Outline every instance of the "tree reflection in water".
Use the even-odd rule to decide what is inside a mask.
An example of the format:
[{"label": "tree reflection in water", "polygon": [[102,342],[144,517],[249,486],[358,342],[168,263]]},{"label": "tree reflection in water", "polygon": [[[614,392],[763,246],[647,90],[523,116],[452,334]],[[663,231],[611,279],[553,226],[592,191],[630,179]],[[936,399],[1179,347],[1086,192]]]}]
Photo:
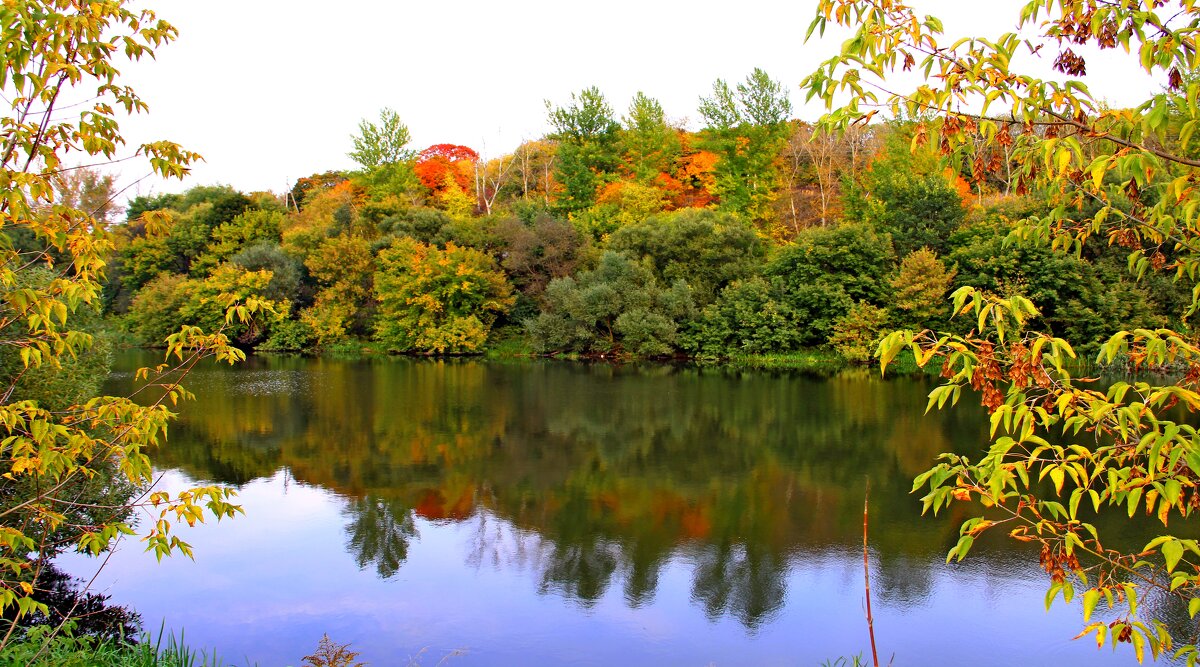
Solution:
[{"label": "tree reflection in water", "polygon": [[777,555],[744,545],[722,544],[705,548],[697,557],[693,586],[692,599],[701,604],[709,618],[713,620],[726,614],[732,615],[753,632],[783,606],[786,595],[784,580],[788,566]]},{"label": "tree reflection in water", "polygon": [[[962,410],[920,417],[929,384],[921,379],[881,380],[877,374],[849,374],[830,378],[669,366],[619,367],[545,363],[500,365],[469,361],[378,360],[373,362],[256,358],[249,362],[251,372],[212,368],[197,373],[198,405],[187,411],[157,463],[183,469],[193,477],[235,482],[270,476],[283,467],[297,479],[346,497],[346,546],[357,564],[390,579],[403,567],[421,522],[474,523],[464,557],[475,566],[531,571],[538,590],[592,606],[616,586],[630,608],[648,604],[658,595],[661,574],[670,562],[691,566],[691,600],[711,618],[730,617],[756,631],[785,605],[789,567],[861,548],[863,485],[871,478],[871,540],[879,603],[902,607],[928,598],[933,581],[930,571],[957,539],[957,518],[921,519],[919,499],[909,494],[912,476],[928,467],[940,450],[967,452],[987,441],[978,416]],[[1015,562],[1020,544],[979,544],[972,562]],[[291,384],[262,381],[273,372],[285,373]],[[251,377],[253,392],[237,383]]]},{"label": "tree reflection in water", "polygon": [[348,538],[346,548],[353,555],[358,566],[363,569],[373,566],[381,578],[388,579],[396,574],[407,558],[410,540],[418,537],[411,510],[396,501],[372,496],[350,500],[344,512],[351,518],[346,530]]}]

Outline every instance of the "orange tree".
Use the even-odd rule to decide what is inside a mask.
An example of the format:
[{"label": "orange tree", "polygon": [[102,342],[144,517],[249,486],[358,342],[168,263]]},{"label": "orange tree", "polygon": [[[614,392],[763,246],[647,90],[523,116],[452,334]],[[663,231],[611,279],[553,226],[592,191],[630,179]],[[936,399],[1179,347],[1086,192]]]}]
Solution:
[{"label": "orange tree", "polygon": [[[973,509],[947,559],[963,559],[980,533],[1002,529],[1017,540],[1035,543],[1050,581],[1047,601],[1081,599],[1085,627],[1080,636],[1091,634],[1099,644],[1131,643],[1138,660],[1170,650],[1190,665],[1197,662],[1195,623],[1173,631],[1139,605],[1152,593],[1176,596],[1194,619],[1200,608],[1200,543],[1185,537],[1200,499],[1200,437],[1192,423],[1200,402],[1200,343],[1190,320],[1200,305],[1199,159],[1194,134],[1200,119],[1200,78],[1196,74],[1200,11],[1192,0],[1035,0],[1021,8],[1013,31],[990,38],[943,39],[941,23],[896,0],[821,0],[809,36],[834,23],[854,30],[842,49],[801,84],[831,110],[820,122],[826,132],[842,131],[879,113],[919,119],[914,143],[938,146],[943,157],[981,182],[989,171],[1010,167],[1018,190],[1046,198],[1046,213],[1013,222],[1008,242],[1045,244],[1064,252],[1079,252],[1089,239],[1128,248],[1130,270],[1139,276],[1164,271],[1193,288],[1193,298],[1174,329],[1114,331],[1102,347],[1099,362],[1123,361],[1139,369],[1168,366],[1179,373],[1173,382],[1121,381],[1102,390],[1071,375],[1071,343],[1036,331],[1037,306],[1019,295],[995,295],[965,286],[953,295],[954,316],[969,323],[970,334],[899,331],[885,337],[878,350],[884,368],[902,349],[911,349],[920,364],[939,363],[944,383],[930,393],[929,407],[956,403],[967,386],[975,390],[990,413],[991,443],[977,457],[948,454],[914,482],[926,509],[935,512],[959,503]],[[1081,79],[1095,53],[1108,50],[1131,57],[1162,90],[1132,109],[1110,109],[1096,100]],[[1158,536],[1138,548],[1116,548],[1095,517],[1108,513],[1154,523]],[[1017,70],[1015,62],[1039,63],[1049,76]],[[1108,623],[1092,618],[1098,604],[1113,609]],[[915,86],[890,86],[911,76]]]},{"label": "orange tree", "polygon": [[[227,516],[237,512],[227,489],[205,486],[178,493],[146,492],[137,498],[89,495],[89,489],[124,482],[143,489],[154,479],[145,451],[164,439],[172,405],[185,395],[178,378],[205,356],[233,362],[242,356],[223,335],[185,326],[168,338],[168,358],[178,363],[139,372],[146,384],[137,400],[89,393],[55,406],[35,399],[29,377],[69,373],[94,344],[93,336],[81,328],[97,307],[107,258],[113,250],[111,237],[91,212],[54,199],[54,180],[70,169],[66,161],[101,163],[122,158],[126,149],[118,125],[118,113],[141,113],[148,108],[132,89],[119,83],[118,59],[139,60],[176,37],[176,29],[147,10],[132,10],[121,0],[6,0],[0,7],[0,85],[4,102],[0,122],[0,358],[0,582],[0,609],[6,616],[47,612],[37,598],[38,576],[47,558],[67,547],[98,554],[122,535],[135,533],[130,517],[140,508],[150,515],[142,539],[158,557],[191,548],[171,533],[172,523],[202,521],[205,515]],[[181,177],[199,156],[167,141],[144,144],[131,151],[147,160],[152,171],[164,177]],[[266,305],[252,296],[225,293],[213,296],[212,306],[227,309],[225,322],[248,318]],[[14,623],[0,637],[0,648],[13,636]],[[150,227],[163,221],[147,213]]]}]

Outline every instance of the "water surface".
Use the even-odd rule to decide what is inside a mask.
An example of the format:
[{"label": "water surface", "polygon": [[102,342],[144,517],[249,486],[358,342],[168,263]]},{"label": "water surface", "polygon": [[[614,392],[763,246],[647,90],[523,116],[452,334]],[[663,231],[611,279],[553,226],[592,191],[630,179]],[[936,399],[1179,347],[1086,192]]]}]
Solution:
[{"label": "water surface", "polygon": [[[861,372],[829,377],[677,367],[387,359],[359,362],[258,357],[237,368],[205,367],[188,378],[197,400],[184,406],[167,445],[154,456],[170,488],[211,480],[237,486],[246,516],[182,533],[196,549],[196,562],[177,557],[158,564],[133,540],[122,545],[97,580],[116,602],[137,608],[149,628],[185,629],[189,644],[214,650],[227,662],[297,666],[325,634],[356,649],[370,665],[641,665],[816,665],[848,654],[870,655],[863,609],[862,517],[865,482],[870,479],[871,586],[880,656],[896,665],[1131,664],[1133,655],[1070,640],[1082,626],[1077,608],[1060,604],[1044,612],[1045,577],[1031,554],[1010,541],[982,542],[961,565],[943,563],[963,515],[923,519],[910,481],[943,451],[971,451],[987,440],[977,408],[922,416],[928,382]],[[131,368],[154,360],[130,356],[112,382],[114,392],[128,386]],[[71,572],[90,575],[96,563],[74,556],[63,560]],[[1177,609],[1164,608],[1162,616],[1180,622]]]}]

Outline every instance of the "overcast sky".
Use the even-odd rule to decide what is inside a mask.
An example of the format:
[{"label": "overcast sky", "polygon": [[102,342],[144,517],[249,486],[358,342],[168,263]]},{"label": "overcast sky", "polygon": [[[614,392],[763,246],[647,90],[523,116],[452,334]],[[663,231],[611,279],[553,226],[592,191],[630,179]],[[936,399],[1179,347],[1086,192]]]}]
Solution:
[{"label": "overcast sky", "polygon": [[[161,49],[157,61],[125,66],[125,78],[151,106],[151,111],[122,124],[130,143],[171,138],[207,158],[184,184],[144,181],[139,192],[172,191],[198,184],[224,183],[245,191],[286,189],[300,176],[354,166],[346,156],[360,118],[376,119],[382,107],[394,108],[411,131],[415,150],[436,143],[466,144],[488,157],[510,152],[524,139],[535,139],[547,133],[545,100],[563,104],[572,92],[596,84],[620,116],[638,89],[660,100],[670,118],[696,122],[698,98],[709,94],[715,78],[737,82],[758,66],[791,89],[796,116],[812,121],[822,113],[818,105],[804,106],[798,84],[819,62],[837,51],[845,33],[803,43],[817,0],[688,0],[608,0],[588,3],[559,0],[508,0],[404,1],[154,0],[148,4],[180,30],[179,40]],[[1017,1],[915,0],[920,10],[943,17],[948,33],[994,36],[1015,26]],[[1132,102],[1157,86],[1135,70],[1089,62],[1093,92],[1117,104]],[[127,165],[121,175],[126,184],[144,173]]]}]

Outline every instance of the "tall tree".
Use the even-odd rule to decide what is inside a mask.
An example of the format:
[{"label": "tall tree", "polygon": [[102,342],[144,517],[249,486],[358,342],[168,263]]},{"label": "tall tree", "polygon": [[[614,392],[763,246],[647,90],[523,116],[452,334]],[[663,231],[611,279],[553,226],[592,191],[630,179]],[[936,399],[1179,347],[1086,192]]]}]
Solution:
[{"label": "tall tree", "polygon": [[[843,181],[857,183],[861,178],[860,172],[873,152],[880,135],[877,127],[853,126],[838,134],[824,133],[816,130],[812,124],[796,121],[782,153],[783,165],[781,172],[787,217],[795,232],[810,224],[829,225],[835,220],[841,198]],[[816,190],[815,198],[810,194],[814,185]]]},{"label": "tall tree", "polygon": [[502,155],[492,159],[482,158],[476,159],[473,163],[473,178],[475,195],[478,206],[486,215],[491,215],[495,204],[500,194],[506,190],[506,185],[510,190],[509,177],[517,161],[516,155]]},{"label": "tall tree", "polygon": [[673,175],[682,147],[677,128],[668,123],[660,102],[638,91],[631,102],[627,114],[623,119],[623,130],[621,134],[621,145],[626,165],[636,180],[644,184],[651,183],[662,174]]},{"label": "tall tree", "polygon": [[540,198],[547,206],[558,186],[554,178],[558,155],[558,146],[554,141],[541,141],[523,141],[513,153],[515,178],[519,179],[521,198],[527,200],[535,196]]},{"label": "tall tree", "polygon": [[397,112],[388,107],[381,110],[378,124],[364,119],[360,121],[358,134],[352,136],[353,150],[347,155],[353,160],[367,170],[394,164],[411,159],[415,155],[411,149],[406,148],[411,140],[411,136],[408,127],[401,121]]},{"label": "tall tree", "polygon": [[619,163],[618,132],[620,128],[613,111],[597,87],[589,87],[578,94],[572,93],[568,105],[557,107],[547,100],[548,119],[555,131],[549,136],[558,142],[558,152],[556,176],[563,189],[557,206],[567,213],[586,209],[595,202],[597,187],[608,179],[615,171]]},{"label": "tall tree", "polygon": [[777,161],[788,134],[787,121],[791,113],[791,104],[782,84],[771,79],[763,70],[757,68],[733,90],[723,79],[714,83],[712,96],[700,99],[699,111],[706,123],[701,147],[716,153],[721,158],[716,167],[714,190],[719,199],[719,207],[739,214],[761,225],[766,225],[772,217],[771,204],[778,190],[780,178]]}]

